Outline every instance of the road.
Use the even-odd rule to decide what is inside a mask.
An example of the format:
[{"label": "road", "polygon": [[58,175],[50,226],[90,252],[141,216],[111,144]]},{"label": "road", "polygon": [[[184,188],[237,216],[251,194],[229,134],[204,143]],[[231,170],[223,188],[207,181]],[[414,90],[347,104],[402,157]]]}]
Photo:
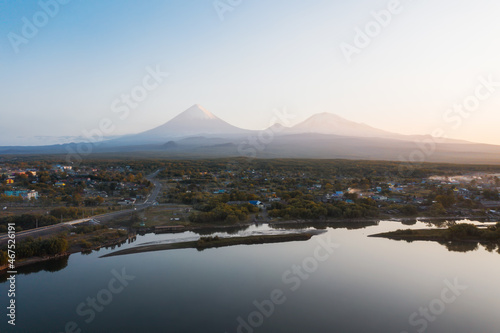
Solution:
[{"label": "road", "polygon": [[[74,225],[89,221],[93,219],[102,220],[109,220],[118,217],[118,216],[130,214],[135,211],[140,211],[154,205],[161,190],[161,183],[157,180],[155,178],[161,170],[157,170],[145,178],[153,183],[154,187],[143,203],[137,204],[132,208],[85,218],[61,223],[18,232],[16,232],[16,240],[20,240],[27,237],[39,237],[69,229]],[[7,234],[0,236],[0,247],[9,239]]]},{"label": "road", "polygon": [[161,170],[158,170],[146,177],[149,181],[153,183],[154,187],[152,191],[147,197],[143,204],[142,205],[150,206],[151,205],[155,202],[161,190],[161,184],[156,178],[156,177]]}]

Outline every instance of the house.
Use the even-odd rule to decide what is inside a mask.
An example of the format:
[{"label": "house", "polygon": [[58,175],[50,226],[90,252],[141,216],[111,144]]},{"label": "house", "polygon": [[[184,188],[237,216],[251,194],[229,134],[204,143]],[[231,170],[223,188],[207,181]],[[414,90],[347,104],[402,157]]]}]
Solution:
[{"label": "house", "polygon": [[326,194],[325,198],[328,202],[330,200],[334,200],[338,201],[342,199],[344,195],[344,192],[342,191],[336,191],[335,193],[331,194]]},{"label": "house", "polygon": [[423,198],[419,198],[415,197],[413,200],[413,202],[420,205],[424,203],[425,199]]},{"label": "house", "polygon": [[252,200],[247,203],[250,203],[252,205],[256,206],[260,208],[263,208],[264,206],[264,205],[261,201],[257,200]]},{"label": "house", "polygon": [[461,196],[468,197],[470,196],[471,192],[467,189],[463,188],[459,188],[458,191],[458,192]]},{"label": "house", "polygon": [[489,210],[489,213],[492,214],[496,215],[500,215],[500,212],[496,210]]},{"label": "house", "polygon": [[372,199],[376,201],[387,201],[388,198],[385,196],[379,195],[376,195],[372,196]]},{"label": "house", "polygon": [[136,203],[136,199],[134,198],[125,198],[118,202],[119,205],[134,205]]},{"label": "house", "polygon": [[62,172],[69,171],[73,169],[73,168],[74,167],[70,166],[57,165],[53,168]]},{"label": "house", "polygon": [[21,197],[26,200],[37,199],[38,199],[38,192],[33,190],[30,191],[26,190],[18,190],[14,191],[4,191],[5,196]]}]

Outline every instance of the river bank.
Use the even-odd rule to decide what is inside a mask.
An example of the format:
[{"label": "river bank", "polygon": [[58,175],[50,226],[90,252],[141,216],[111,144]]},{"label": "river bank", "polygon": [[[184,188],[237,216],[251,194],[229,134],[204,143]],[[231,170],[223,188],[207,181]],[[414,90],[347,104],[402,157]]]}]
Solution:
[{"label": "river bank", "polygon": [[[302,219],[280,220],[276,220],[252,222],[248,222],[233,224],[197,224],[169,225],[169,224],[152,227],[134,228],[138,234],[152,233],[177,233],[189,231],[195,232],[199,232],[215,230],[234,230],[248,227],[254,225],[258,225],[267,224],[272,227],[278,227],[298,225],[313,225],[317,226],[322,225],[327,226],[331,225],[354,224],[362,224],[371,225],[376,224],[381,221],[406,222],[428,221],[465,220],[484,220],[490,218],[483,216],[441,216],[439,217],[390,217],[346,219]],[[157,232],[159,228],[163,229],[161,232]],[[171,230],[167,230],[170,226]]]},{"label": "river bank", "polygon": [[441,243],[458,241],[463,242],[500,244],[500,222],[495,225],[489,226],[486,228],[479,228],[472,224],[457,224],[445,229],[422,229],[412,230],[408,229],[404,230],[399,230],[371,235],[368,237],[374,237],[385,238],[395,240],[402,240],[410,242],[415,241],[433,241]]},{"label": "river bank", "polygon": [[[115,239],[109,240],[99,244],[96,244],[88,248],[84,248],[80,245],[74,242],[70,244],[67,251],[55,255],[45,256],[37,256],[26,258],[20,259],[16,259],[14,266],[15,266],[14,271],[19,268],[25,267],[31,265],[47,261],[68,257],[72,254],[77,253],[85,253],[100,249],[104,247],[110,247],[119,245],[124,243],[136,236],[135,234],[129,234]],[[0,276],[7,274],[7,271],[11,271],[13,269],[9,269],[9,264],[0,266]]]},{"label": "river bank", "polygon": [[[378,224],[381,220],[406,223],[411,223],[419,221],[431,222],[434,221],[457,220],[469,219],[470,220],[484,220],[489,218],[469,216],[466,217],[446,216],[440,217],[419,217],[377,218],[341,219],[327,219],[314,220],[298,219],[282,221],[280,220],[275,220],[267,222],[252,222],[229,225],[212,224],[210,225],[188,225],[178,230],[172,231],[172,233],[189,231],[204,234],[208,234],[212,233],[216,230],[221,231],[237,231],[253,225],[258,225],[267,224],[273,228],[282,228],[313,227],[326,228],[330,226],[361,228],[365,226]],[[69,237],[70,244],[68,251],[54,256],[34,257],[16,260],[16,267],[22,267],[71,255],[71,254],[80,252],[87,253],[101,248],[119,245],[135,237],[136,233],[141,234],[155,232],[155,228],[139,228],[131,233],[110,239],[97,240],[86,246],[82,246],[85,244],[84,239],[90,239],[96,235],[91,234],[73,240]],[[397,232],[372,235],[369,237],[382,237],[397,240],[404,240],[411,241],[415,240],[444,242],[442,241],[448,241],[440,229],[435,230],[424,230],[410,234],[402,234]],[[6,274],[8,265],[0,266],[0,275]],[[191,244],[184,246],[193,247],[197,247]],[[477,239],[472,239],[469,241],[482,241]],[[169,249],[167,245],[165,249]]]},{"label": "river bank", "polygon": [[196,241],[163,244],[159,244],[140,246],[111,253],[105,255],[100,257],[101,258],[138,253],[160,251],[178,249],[195,248],[200,250],[238,245],[253,245],[260,244],[279,243],[297,241],[306,241],[312,238],[315,233],[307,232],[299,233],[280,235],[268,235],[239,237],[223,238],[215,237],[203,237]]}]

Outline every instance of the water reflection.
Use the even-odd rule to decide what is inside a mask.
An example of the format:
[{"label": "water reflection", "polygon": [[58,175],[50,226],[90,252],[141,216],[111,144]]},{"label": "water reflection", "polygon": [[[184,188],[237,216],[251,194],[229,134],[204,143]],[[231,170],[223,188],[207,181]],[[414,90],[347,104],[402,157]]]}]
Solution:
[{"label": "water reflection", "polygon": [[[18,311],[22,316],[16,329],[20,332],[63,332],[67,321],[74,320],[83,332],[237,332],[238,317],[246,318],[256,311],[255,303],[266,304],[271,291],[279,289],[285,293],[286,303],[276,307],[273,315],[265,318],[264,324],[253,332],[269,333],[284,332],[416,332],[413,326],[408,329],[408,317],[422,307],[434,304],[441,294],[444,280],[457,281],[469,288],[434,321],[429,323],[428,332],[498,332],[498,300],[494,296],[500,292],[497,281],[500,277],[500,269],[491,264],[498,250],[497,244],[417,242],[411,244],[366,236],[372,234],[400,229],[427,229],[426,222],[419,221],[408,227],[397,221],[382,221],[377,223],[355,223],[289,224],[292,229],[329,229],[325,234],[316,236],[311,241],[214,249],[198,253],[195,249],[164,252],[153,252],[124,257],[111,257],[104,260],[97,258],[111,251],[104,248],[88,256],[74,255],[67,267],[63,261],[58,268],[54,263],[43,264],[43,269],[29,268],[33,271],[65,269],[61,272],[33,274],[19,277]],[[100,295],[114,276],[111,272],[115,269],[136,277],[122,293],[113,295],[113,301],[88,324],[74,310],[89,297]],[[301,280],[301,285],[293,294],[283,279],[284,272],[292,272],[292,267],[305,267],[314,256],[319,245],[339,242],[341,247],[309,274],[310,278]],[[137,237],[137,242],[121,245],[122,250],[147,242],[182,241],[200,236],[195,232],[186,232],[182,234],[149,234]],[[244,235],[253,234],[288,233],[290,230],[276,230],[267,225],[251,225],[238,232]],[[3,320],[0,324],[0,332],[12,331]],[[0,287],[0,291],[4,296],[9,286],[4,282]],[[239,332],[251,332],[242,328]]]},{"label": "water reflection", "polygon": [[[320,230],[335,229],[358,230],[376,226],[382,229],[386,232],[401,229],[402,225],[409,226],[413,226],[409,229],[438,228],[445,228],[453,224],[458,223],[471,222],[467,220],[460,220],[456,221],[444,219],[440,220],[424,220],[416,218],[388,221],[356,221],[348,222],[286,223],[254,224],[241,226],[224,226],[213,228],[203,228],[177,233],[167,233],[159,234],[149,233],[139,237],[135,236],[129,238],[118,244],[102,248],[103,251],[108,250],[112,250],[123,247],[127,248],[136,246],[136,242],[140,245],[156,244],[161,243],[171,243],[187,241],[194,241],[198,239],[202,236],[217,236],[222,237],[235,236],[247,236],[276,234],[294,231],[309,230],[315,229]],[[448,251],[465,253],[475,251],[481,248],[480,244],[490,253],[496,252],[500,254],[500,248],[498,244],[494,243],[464,242],[455,241],[451,242],[440,242]],[[19,274],[29,274],[44,271],[54,272],[64,269],[67,265],[68,257],[65,257],[35,264],[18,269]],[[89,255],[95,252],[99,252],[101,248],[80,253],[84,255]],[[6,282],[6,276],[5,274],[0,277],[0,282]],[[478,220],[472,222],[481,223]]]},{"label": "water reflection", "polygon": [[215,233],[226,233],[230,235],[235,235],[242,231],[246,231],[251,227],[247,225],[243,225],[245,226],[232,226],[226,227],[206,228],[202,228],[193,230],[193,231],[201,236],[211,235]]},{"label": "water reflection", "polygon": [[[33,273],[37,273],[43,271],[52,272],[56,272],[62,270],[68,266],[68,260],[69,256],[64,256],[66,257],[62,257],[45,261],[22,267],[17,268],[17,275],[28,275]],[[0,275],[0,282],[4,282],[7,281],[8,274]]]},{"label": "water reflection", "polygon": [[414,219],[405,219],[401,221],[402,224],[407,225],[415,225],[418,221],[418,219],[416,218]]},{"label": "water reflection", "polygon": [[453,224],[454,223],[448,220],[433,220],[431,221],[426,221],[426,225],[431,228],[431,227],[442,228],[446,228]]},{"label": "water reflection", "polygon": [[498,246],[498,244],[494,243],[485,243],[487,244],[483,244],[483,245],[488,252],[492,252],[496,250]]},{"label": "water reflection", "polygon": [[462,252],[462,253],[478,251],[482,247],[487,251],[491,253],[496,252],[500,255],[500,245],[496,243],[492,242],[485,243],[475,242],[469,242],[451,241],[453,242],[439,243],[444,246],[451,252]]},{"label": "water reflection", "polygon": [[450,241],[452,242],[440,243],[443,245],[451,252],[464,252],[462,253],[477,251],[479,248],[479,243],[477,242],[470,242]]},{"label": "water reflection", "polygon": [[380,223],[377,221],[364,221],[360,222],[356,221],[357,222],[332,222],[310,223],[282,223],[268,224],[271,228],[278,230],[305,229],[312,228],[320,230],[331,229],[343,229],[352,230],[363,229],[370,226],[375,226]]}]

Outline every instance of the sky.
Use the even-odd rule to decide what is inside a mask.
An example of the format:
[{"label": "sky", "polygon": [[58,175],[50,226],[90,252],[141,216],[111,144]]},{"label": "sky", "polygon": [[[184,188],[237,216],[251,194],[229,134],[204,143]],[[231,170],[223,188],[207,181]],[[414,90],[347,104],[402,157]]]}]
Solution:
[{"label": "sky", "polygon": [[[162,0],[72,0],[0,1],[0,146],[48,143],[55,137],[77,137],[101,128],[106,123],[106,136],[115,136],[144,131],[159,126],[194,104],[198,104],[235,126],[251,129],[264,129],[271,125],[276,113],[287,110],[291,126],[319,112],[331,112],[347,119],[389,131],[405,134],[431,134],[440,129],[447,137],[500,145],[500,26],[498,22],[500,2],[493,0],[400,0],[342,0],[272,0]],[[133,96],[127,103],[123,96]]]}]

